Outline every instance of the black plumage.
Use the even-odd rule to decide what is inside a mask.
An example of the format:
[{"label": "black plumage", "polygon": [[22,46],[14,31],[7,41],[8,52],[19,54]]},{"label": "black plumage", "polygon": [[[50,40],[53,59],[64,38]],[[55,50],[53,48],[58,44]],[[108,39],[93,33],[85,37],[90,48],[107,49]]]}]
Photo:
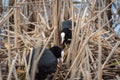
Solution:
[{"label": "black plumage", "polygon": [[[47,76],[47,75],[55,72],[56,70],[58,61],[57,60],[58,58],[62,58],[62,50],[63,52],[62,48],[58,47],[59,46],[55,46],[49,49],[45,49],[39,61],[37,66],[38,72],[36,72],[35,76],[35,80],[44,80]],[[32,61],[31,62],[33,62],[36,52],[38,51],[38,55],[41,51],[41,48],[35,48],[34,50],[33,48]],[[30,72],[31,74],[31,69]],[[34,63],[30,63],[32,64]],[[32,68],[32,65],[31,66]]]},{"label": "black plumage", "polygon": [[72,21],[70,20],[66,20],[62,22],[62,29],[67,28],[72,28]]},{"label": "black plumage", "polygon": [[[70,20],[66,20],[62,22],[62,28],[60,36],[61,36],[61,44],[67,44],[71,42],[72,36],[72,21]],[[75,22],[74,25],[75,27]]]}]

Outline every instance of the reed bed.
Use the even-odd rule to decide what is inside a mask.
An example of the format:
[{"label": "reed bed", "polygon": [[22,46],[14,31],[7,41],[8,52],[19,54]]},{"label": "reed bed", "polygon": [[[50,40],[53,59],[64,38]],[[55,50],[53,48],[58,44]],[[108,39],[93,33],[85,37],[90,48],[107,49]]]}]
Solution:
[{"label": "reed bed", "polygon": [[[33,77],[35,76],[30,77],[28,72],[30,67],[30,64],[26,62],[26,55],[31,52],[32,52],[32,48],[30,47],[36,47],[40,46],[44,48],[36,61],[41,57],[43,51],[46,47],[48,48],[54,45],[57,45],[61,47],[59,34],[61,29],[61,22],[65,19],[70,19],[74,22],[76,22],[76,26],[72,28],[72,39],[71,44],[65,46],[64,52],[65,50],[64,64],[58,64],[58,67],[56,71],[53,75],[53,80],[108,80],[120,80],[120,40],[118,36],[116,35],[111,26],[111,19],[107,18],[109,17],[107,12],[112,3],[106,4],[108,0],[89,0],[86,2],[83,1],[84,7],[80,8],[75,7],[71,0],[41,0],[29,1],[21,0],[21,2],[18,1],[20,0],[15,0],[14,5],[12,6],[8,6],[8,8],[5,15],[0,17],[0,27],[4,27],[5,29],[6,34],[2,35],[1,33],[0,36],[4,38],[0,43],[2,45],[5,47],[0,49],[0,80],[30,80],[30,79],[34,80]],[[14,17],[13,21],[10,20],[11,17]],[[13,30],[10,29],[12,28]]]}]

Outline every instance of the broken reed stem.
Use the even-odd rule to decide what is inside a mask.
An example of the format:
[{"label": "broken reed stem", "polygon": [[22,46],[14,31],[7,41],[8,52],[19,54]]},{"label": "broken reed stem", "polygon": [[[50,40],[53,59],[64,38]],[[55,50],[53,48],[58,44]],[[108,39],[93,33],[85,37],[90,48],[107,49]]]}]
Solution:
[{"label": "broken reed stem", "polygon": [[107,60],[103,63],[102,68],[103,69],[105,65],[114,53],[114,52],[119,45],[120,43],[118,40],[117,42],[110,53],[106,59]]},{"label": "broken reed stem", "polygon": [[35,76],[35,73],[36,69],[35,71],[38,61],[39,63],[39,60],[41,57],[47,45],[53,36],[54,33],[57,27],[55,27],[51,33],[51,34],[48,39],[46,43],[43,47],[43,48],[38,57],[35,61],[34,59],[33,67],[33,71],[31,80],[34,80]]}]

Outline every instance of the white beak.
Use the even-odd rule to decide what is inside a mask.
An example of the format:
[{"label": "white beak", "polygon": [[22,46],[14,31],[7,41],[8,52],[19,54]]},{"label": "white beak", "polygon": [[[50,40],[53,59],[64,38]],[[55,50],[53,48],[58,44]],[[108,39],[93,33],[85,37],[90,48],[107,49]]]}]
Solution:
[{"label": "white beak", "polygon": [[61,38],[62,40],[61,39],[61,44],[64,42],[65,34],[63,31],[61,34]]},{"label": "white beak", "polygon": [[63,62],[64,58],[63,60],[64,56],[64,51],[62,51],[61,54],[60,62],[63,63]]},{"label": "white beak", "polygon": [[64,56],[64,51],[62,51],[61,54],[61,58],[58,59],[58,62],[63,63],[64,58],[63,60]]},{"label": "white beak", "polygon": [[59,61],[61,63],[63,63],[63,58],[60,58]]}]

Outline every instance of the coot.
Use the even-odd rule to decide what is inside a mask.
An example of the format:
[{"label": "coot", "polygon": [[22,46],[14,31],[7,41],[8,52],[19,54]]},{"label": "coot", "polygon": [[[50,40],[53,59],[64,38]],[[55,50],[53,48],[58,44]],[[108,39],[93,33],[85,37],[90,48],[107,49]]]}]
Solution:
[{"label": "coot", "polygon": [[[62,29],[60,34],[61,38],[61,44],[67,44],[71,42],[72,36],[72,29],[71,31],[72,27],[72,21],[70,20],[66,20],[62,22]],[[74,21],[74,25],[75,27],[75,23]]]},{"label": "coot", "polygon": [[[37,69],[35,70],[37,70],[35,74],[35,80],[46,80],[44,79],[48,76],[47,75],[54,73],[56,71],[58,60],[59,58],[59,61],[63,62],[63,59],[64,53],[63,49],[57,46],[54,46],[49,49],[45,49],[37,65]],[[32,65],[34,61],[33,60],[37,59],[35,58],[37,54],[37,57],[40,52],[41,52],[42,48],[38,47],[39,48],[34,48],[33,50],[31,62],[30,71],[29,70],[30,74],[31,75],[32,75],[31,71]],[[27,63],[29,59],[29,54],[27,57]]]}]

